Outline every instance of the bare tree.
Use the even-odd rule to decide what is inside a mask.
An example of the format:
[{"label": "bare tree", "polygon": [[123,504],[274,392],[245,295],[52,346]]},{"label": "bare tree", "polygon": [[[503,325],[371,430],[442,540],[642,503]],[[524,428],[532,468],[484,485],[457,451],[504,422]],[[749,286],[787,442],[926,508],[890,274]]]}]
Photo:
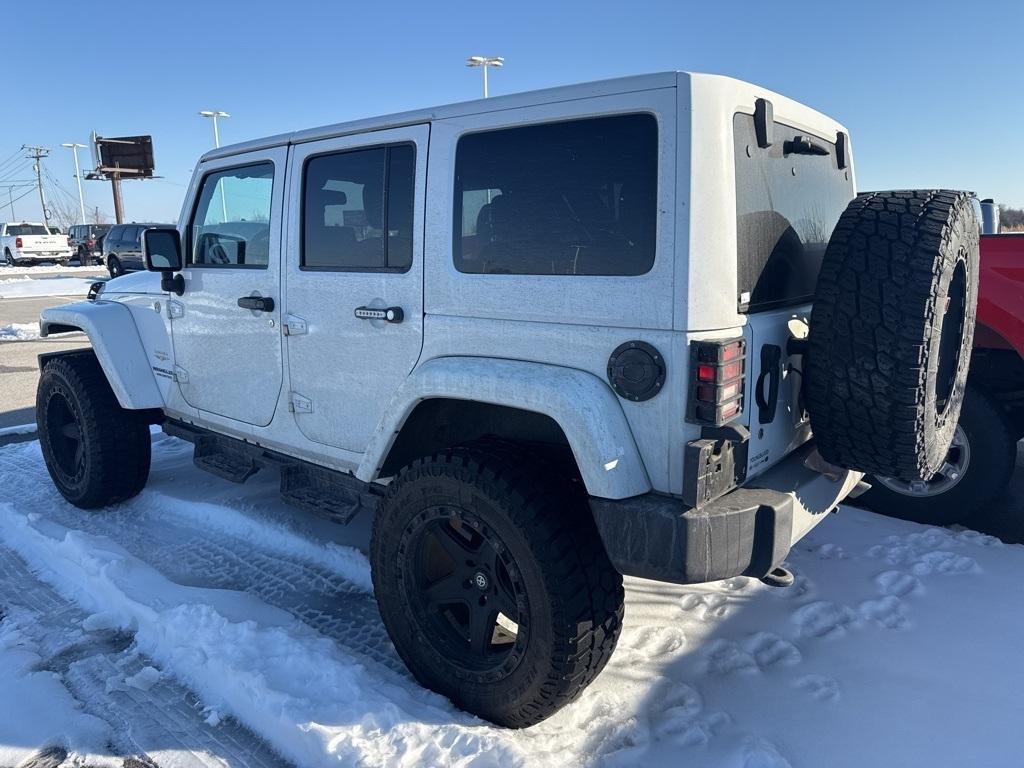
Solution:
[{"label": "bare tree", "polygon": [[62,231],[67,232],[69,227],[78,223],[79,213],[79,209],[76,201],[68,199],[66,195],[54,194],[51,188],[50,200],[48,202],[48,208],[50,209],[51,219]]}]

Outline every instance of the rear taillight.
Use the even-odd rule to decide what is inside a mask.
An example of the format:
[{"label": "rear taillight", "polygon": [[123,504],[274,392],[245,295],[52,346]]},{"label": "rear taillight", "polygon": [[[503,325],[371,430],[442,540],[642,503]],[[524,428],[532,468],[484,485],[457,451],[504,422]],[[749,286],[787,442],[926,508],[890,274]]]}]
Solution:
[{"label": "rear taillight", "polygon": [[67,246],[70,247],[72,246],[72,239],[69,235],[66,239],[67,239]]},{"label": "rear taillight", "polygon": [[21,249],[23,246],[23,241],[21,237],[16,237],[15,244],[15,245],[17,249]]},{"label": "rear taillight", "polygon": [[742,414],[745,364],[745,343],[742,338],[722,341],[691,341],[691,378],[688,420],[696,423],[720,426]]}]

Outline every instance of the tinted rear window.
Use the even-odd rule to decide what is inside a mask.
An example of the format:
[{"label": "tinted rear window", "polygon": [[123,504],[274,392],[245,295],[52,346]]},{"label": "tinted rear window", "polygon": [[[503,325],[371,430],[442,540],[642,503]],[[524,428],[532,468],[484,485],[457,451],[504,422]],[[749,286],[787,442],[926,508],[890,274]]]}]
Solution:
[{"label": "tinted rear window", "polygon": [[456,158],[454,258],[458,271],[469,273],[562,275],[639,275],[650,271],[655,258],[657,198],[658,140],[656,119],[647,113],[541,124],[466,135],[458,141]]},{"label": "tinted rear window", "polygon": [[7,234],[13,236],[23,236],[46,235],[50,234],[46,227],[42,225],[16,225],[8,227]]},{"label": "tinted rear window", "polygon": [[[766,149],[757,147],[753,115],[736,114],[734,118],[735,159],[738,250],[737,267],[740,308],[751,312],[811,301],[827,242],[840,216],[855,194],[849,169],[838,169],[835,143],[775,122],[772,146]],[[786,144],[799,135],[807,137],[828,154],[802,154],[793,152]]]}]

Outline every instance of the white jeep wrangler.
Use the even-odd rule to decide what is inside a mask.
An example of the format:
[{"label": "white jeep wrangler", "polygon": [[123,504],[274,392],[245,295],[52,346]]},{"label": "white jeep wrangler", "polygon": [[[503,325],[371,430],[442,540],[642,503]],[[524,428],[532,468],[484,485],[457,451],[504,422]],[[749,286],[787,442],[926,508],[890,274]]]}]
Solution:
[{"label": "white jeep wrangler", "polygon": [[855,195],[851,146],[845,128],[821,114],[762,88],[718,76],[662,73],[514,95],[291,133],[210,151],[197,166],[176,230],[156,227],[144,233],[147,269],[96,286],[88,301],[45,310],[42,334],[83,329],[93,349],[42,357],[37,409],[43,455],[58,490],[77,507],[94,508],[126,500],[145,486],[150,462],[149,424],[195,443],[195,465],[239,483],[261,468],[279,469],[284,499],[346,523],[362,511],[374,515],[370,560],[383,623],[414,677],[466,710],[508,727],[536,724],[578,696],[607,663],[623,626],[623,574],[678,583],[704,582],[742,574],[785,585],[789,548],[859,486],[862,473],[926,479],[941,465],[957,423],[973,332],[977,277],[977,226],[967,194],[932,190]]}]

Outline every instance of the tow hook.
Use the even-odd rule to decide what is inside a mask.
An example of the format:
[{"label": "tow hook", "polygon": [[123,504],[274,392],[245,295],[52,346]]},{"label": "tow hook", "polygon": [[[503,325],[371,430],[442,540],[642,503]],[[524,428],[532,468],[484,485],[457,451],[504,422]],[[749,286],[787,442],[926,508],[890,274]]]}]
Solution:
[{"label": "tow hook", "polygon": [[770,587],[783,588],[792,586],[795,581],[795,575],[785,567],[778,566],[760,579],[761,582]]}]

